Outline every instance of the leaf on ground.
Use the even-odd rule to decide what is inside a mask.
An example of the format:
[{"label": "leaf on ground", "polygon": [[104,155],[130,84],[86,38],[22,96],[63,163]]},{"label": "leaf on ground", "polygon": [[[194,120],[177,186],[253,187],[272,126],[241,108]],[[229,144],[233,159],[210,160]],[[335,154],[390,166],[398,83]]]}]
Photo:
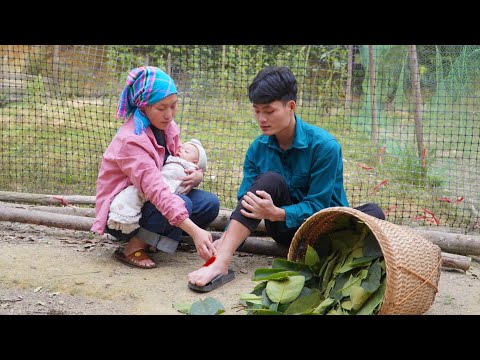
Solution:
[{"label": "leaf on ground", "polygon": [[172,307],[179,312],[185,314],[189,314],[191,306],[191,304],[183,303],[178,303],[176,304],[172,304]]},{"label": "leaf on ground", "polygon": [[199,300],[193,303],[190,309],[189,315],[218,315],[225,312],[224,306],[216,299],[211,297],[209,297],[204,300]]}]

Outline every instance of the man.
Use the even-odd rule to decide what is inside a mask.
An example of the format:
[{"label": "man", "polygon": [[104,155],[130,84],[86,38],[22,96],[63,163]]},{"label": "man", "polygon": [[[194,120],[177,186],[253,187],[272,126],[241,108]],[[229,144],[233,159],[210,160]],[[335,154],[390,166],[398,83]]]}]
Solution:
[{"label": "man", "polygon": [[[337,206],[349,206],[343,183],[343,166],[341,144],[329,133],[324,129],[305,123],[296,113],[297,82],[291,71],[286,67],[267,67],[258,73],[248,90],[258,124],[263,134],[254,140],[247,151],[244,164],[244,177],[238,192],[239,203],[232,213],[228,227],[222,236],[214,244],[217,249],[216,259],[207,266],[190,273],[188,277],[190,288],[200,291],[209,291],[234,278],[227,269],[235,251],[258,225],[261,219],[265,220],[267,234],[280,244],[289,246],[296,231],[308,217],[325,208]],[[382,210],[375,204],[365,204],[356,209],[381,219],[385,218]]]}]

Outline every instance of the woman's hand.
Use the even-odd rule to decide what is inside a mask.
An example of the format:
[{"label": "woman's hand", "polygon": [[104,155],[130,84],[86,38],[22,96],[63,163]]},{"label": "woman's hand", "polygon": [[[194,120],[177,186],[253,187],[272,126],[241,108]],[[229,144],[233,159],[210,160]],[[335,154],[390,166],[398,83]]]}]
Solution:
[{"label": "woman's hand", "polygon": [[186,176],[180,177],[177,179],[182,181],[181,185],[185,187],[183,191],[179,192],[182,194],[186,194],[192,189],[196,187],[200,184],[203,179],[203,172],[200,170],[189,169],[185,169]]},{"label": "woman's hand", "polygon": [[216,255],[217,250],[213,244],[213,239],[211,233],[205,230],[199,228],[199,230],[195,232],[195,236],[192,236],[196,249],[200,257],[205,261],[209,260],[212,256]]}]

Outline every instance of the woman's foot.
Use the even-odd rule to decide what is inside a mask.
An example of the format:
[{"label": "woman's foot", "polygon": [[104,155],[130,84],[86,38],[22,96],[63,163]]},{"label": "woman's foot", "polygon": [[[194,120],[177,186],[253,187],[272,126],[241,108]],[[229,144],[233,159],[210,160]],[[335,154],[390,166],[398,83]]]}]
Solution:
[{"label": "woman's foot", "polygon": [[148,244],[138,238],[134,236],[128,242],[122,252],[123,256],[119,255],[116,251],[115,258],[128,265],[132,266],[146,269],[150,269],[156,267],[155,262],[146,254],[145,249]]},{"label": "woman's foot", "polygon": [[128,255],[125,254],[124,250],[119,248],[114,251],[113,257],[117,260],[129,266],[134,267],[145,269],[151,269],[156,267],[156,265],[148,256],[143,249],[136,250]]}]

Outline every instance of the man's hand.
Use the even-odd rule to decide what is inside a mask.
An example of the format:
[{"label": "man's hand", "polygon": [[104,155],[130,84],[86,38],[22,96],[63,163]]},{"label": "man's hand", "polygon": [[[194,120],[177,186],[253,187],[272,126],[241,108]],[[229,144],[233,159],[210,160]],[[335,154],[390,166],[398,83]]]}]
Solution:
[{"label": "man's hand", "polygon": [[203,179],[203,172],[200,170],[189,169],[185,169],[186,176],[180,177],[177,179],[182,181],[181,185],[186,187],[185,188],[182,192],[179,193],[183,194],[186,194],[192,189],[196,187],[200,184]]},{"label": "man's hand", "polygon": [[269,193],[261,190],[257,190],[256,195],[251,192],[247,192],[241,201],[241,205],[245,208],[240,210],[243,215],[249,218],[258,219],[264,219],[272,221],[285,221],[285,211],[282,209],[275,206],[271,197]]}]

